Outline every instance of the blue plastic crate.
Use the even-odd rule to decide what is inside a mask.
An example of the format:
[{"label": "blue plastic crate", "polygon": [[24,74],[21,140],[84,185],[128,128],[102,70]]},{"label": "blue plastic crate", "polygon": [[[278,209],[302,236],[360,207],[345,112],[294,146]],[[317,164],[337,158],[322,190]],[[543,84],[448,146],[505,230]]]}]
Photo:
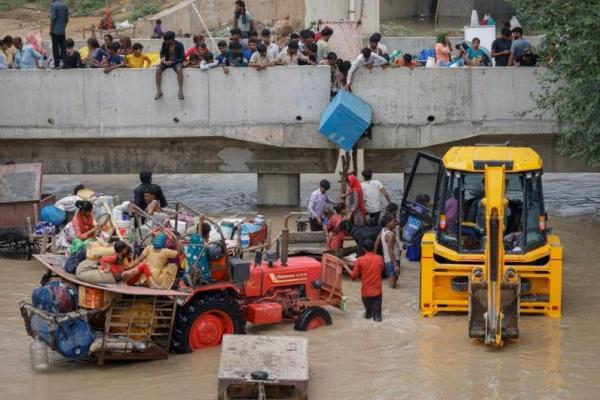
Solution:
[{"label": "blue plastic crate", "polygon": [[319,128],[319,132],[339,147],[346,151],[350,151],[370,125],[372,117],[372,110],[370,105],[348,91],[340,91],[334,98],[322,115]]}]

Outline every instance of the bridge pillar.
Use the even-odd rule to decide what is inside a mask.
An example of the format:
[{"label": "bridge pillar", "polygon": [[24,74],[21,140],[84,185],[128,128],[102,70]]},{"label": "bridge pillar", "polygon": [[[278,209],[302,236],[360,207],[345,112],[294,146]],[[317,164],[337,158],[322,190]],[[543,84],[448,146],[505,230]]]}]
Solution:
[{"label": "bridge pillar", "polygon": [[272,174],[263,173],[258,174],[257,197],[258,206],[299,206],[300,202],[300,174]]}]

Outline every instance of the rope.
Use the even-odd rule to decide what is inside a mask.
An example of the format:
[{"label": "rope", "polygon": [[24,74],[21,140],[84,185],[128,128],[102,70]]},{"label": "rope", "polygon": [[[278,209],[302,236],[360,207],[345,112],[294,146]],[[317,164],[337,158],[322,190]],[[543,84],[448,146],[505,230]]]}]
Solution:
[{"label": "rope", "polygon": [[215,49],[217,48],[217,44],[215,40],[211,34],[204,21],[195,3],[197,1],[195,0],[191,0],[191,5],[193,9],[198,17],[204,29],[212,42]]}]

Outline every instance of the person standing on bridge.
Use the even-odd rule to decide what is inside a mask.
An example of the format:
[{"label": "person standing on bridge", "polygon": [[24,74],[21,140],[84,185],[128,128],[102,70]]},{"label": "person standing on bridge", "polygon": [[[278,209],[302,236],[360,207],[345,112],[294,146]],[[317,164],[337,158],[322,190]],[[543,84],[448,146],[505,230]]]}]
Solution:
[{"label": "person standing on bridge", "polygon": [[66,28],[69,18],[69,14],[68,7],[60,0],[53,0],[50,10],[50,34],[52,41],[52,49],[54,61],[54,67],[57,69],[61,67],[61,60],[63,67],[66,63],[67,54],[66,35]]},{"label": "person standing on bridge", "polygon": [[235,1],[234,22],[234,28],[238,28],[241,32],[241,36],[246,42],[249,37],[249,33],[256,30],[255,23],[252,15],[246,8],[245,2],[241,0]]}]

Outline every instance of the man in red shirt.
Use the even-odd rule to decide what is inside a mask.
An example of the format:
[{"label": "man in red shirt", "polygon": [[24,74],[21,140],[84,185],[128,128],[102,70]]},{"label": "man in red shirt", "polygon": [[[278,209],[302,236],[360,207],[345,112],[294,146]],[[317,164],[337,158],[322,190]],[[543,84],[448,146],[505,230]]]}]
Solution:
[{"label": "man in red shirt", "polygon": [[354,261],[354,268],[351,274],[352,280],[356,280],[360,276],[362,280],[361,293],[362,299],[365,309],[365,318],[380,322],[382,321],[382,275],[384,268],[384,262],[383,257],[374,253],[374,242],[370,239],[365,239],[362,243],[362,247],[365,249],[366,253]]}]

